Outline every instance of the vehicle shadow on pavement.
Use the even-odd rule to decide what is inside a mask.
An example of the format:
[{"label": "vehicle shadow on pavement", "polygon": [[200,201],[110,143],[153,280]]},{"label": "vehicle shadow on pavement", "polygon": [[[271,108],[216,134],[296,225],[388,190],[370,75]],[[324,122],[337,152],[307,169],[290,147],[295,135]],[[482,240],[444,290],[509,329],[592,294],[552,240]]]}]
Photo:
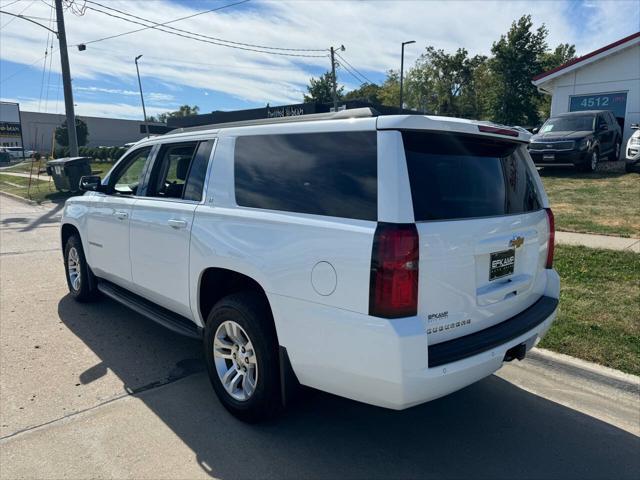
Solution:
[{"label": "vehicle shadow on pavement", "polygon": [[[82,381],[94,381],[108,368],[193,451],[203,472],[218,478],[418,478],[435,477],[458,478],[640,478],[640,438],[596,419],[527,392],[495,376],[490,377],[451,395],[411,409],[399,412],[377,408],[309,389],[281,418],[259,425],[246,425],[230,416],[216,399],[203,368],[199,342],[177,336],[106,299],[94,304],[79,305],[66,295],[57,308],[61,319],[103,362],[80,376]],[[145,383],[150,358],[164,368],[152,383]],[[153,390],[154,385],[179,381],[161,390]]]}]

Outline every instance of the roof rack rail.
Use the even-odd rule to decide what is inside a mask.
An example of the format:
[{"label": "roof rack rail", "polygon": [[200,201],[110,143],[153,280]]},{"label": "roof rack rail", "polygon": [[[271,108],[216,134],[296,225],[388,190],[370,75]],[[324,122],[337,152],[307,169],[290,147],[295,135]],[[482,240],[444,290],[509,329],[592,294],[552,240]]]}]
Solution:
[{"label": "roof rack rail", "polygon": [[220,123],[216,123],[191,127],[181,127],[170,131],[165,134],[171,134],[187,132],[193,132],[212,129],[237,127],[246,126],[304,122],[357,118],[374,117],[380,115],[375,109],[368,107],[363,108],[347,109],[336,112],[321,113],[296,116],[265,118],[232,122]]}]

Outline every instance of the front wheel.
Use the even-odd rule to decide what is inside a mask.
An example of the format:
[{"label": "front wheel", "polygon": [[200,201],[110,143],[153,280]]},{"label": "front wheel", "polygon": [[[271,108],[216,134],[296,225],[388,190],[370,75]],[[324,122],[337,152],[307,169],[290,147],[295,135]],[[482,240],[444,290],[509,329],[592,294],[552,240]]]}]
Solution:
[{"label": "front wheel", "polygon": [[214,389],[220,401],[228,411],[241,420],[252,423],[272,417],[278,412],[281,406],[278,349],[276,334],[270,310],[265,300],[255,293],[248,292],[230,295],[219,301],[213,308],[208,316],[204,337],[204,350],[208,373]]},{"label": "front wheel", "polygon": [[595,148],[591,152],[587,161],[583,165],[581,170],[592,173],[595,173],[597,169],[599,158],[599,152],[597,148]]},{"label": "front wheel", "polygon": [[84,302],[92,300],[96,297],[97,291],[95,287],[95,280],[91,271],[86,261],[80,238],[76,235],[72,235],[66,242],[64,252],[64,260],[66,277],[69,290],[75,301]]}]

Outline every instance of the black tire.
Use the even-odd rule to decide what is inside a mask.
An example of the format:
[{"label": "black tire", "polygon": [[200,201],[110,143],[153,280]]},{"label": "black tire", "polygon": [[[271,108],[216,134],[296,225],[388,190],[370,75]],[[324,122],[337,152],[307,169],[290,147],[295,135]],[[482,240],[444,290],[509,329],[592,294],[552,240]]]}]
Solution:
[{"label": "black tire", "polygon": [[640,170],[640,168],[637,166],[640,164],[636,163],[632,163],[626,162],[625,165],[625,171],[628,173],[632,173],[637,171]]},{"label": "black tire", "polygon": [[[239,419],[248,423],[254,423],[274,417],[282,408],[280,385],[280,376],[277,335],[269,307],[259,294],[252,292],[245,292],[230,295],[220,300],[212,309],[208,316],[203,339],[204,353],[209,377],[219,400],[230,413]],[[241,401],[233,397],[224,387],[216,366],[214,354],[214,340],[219,327],[226,321],[233,321],[241,327],[253,346],[258,371],[254,392],[246,399]],[[222,360],[231,369],[231,365],[235,364],[235,360]]]},{"label": "black tire", "polygon": [[[71,235],[68,239],[65,245],[64,252],[64,264],[67,283],[70,293],[77,302],[85,302],[93,300],[97,297],[96,280],[87,263],[81,241],[78,235]],[[77,258],[76,266],[79,273],[79,277],[78,281],[72,280],[71,275],[69,257]]]},{"label": "black tire", "polygon": [[581,166],[581,170],[586,172],[593,173],[597,172],[597,168],[599,161],[599,151],[597,147],[589,153],[589,157],[587,161]]}]

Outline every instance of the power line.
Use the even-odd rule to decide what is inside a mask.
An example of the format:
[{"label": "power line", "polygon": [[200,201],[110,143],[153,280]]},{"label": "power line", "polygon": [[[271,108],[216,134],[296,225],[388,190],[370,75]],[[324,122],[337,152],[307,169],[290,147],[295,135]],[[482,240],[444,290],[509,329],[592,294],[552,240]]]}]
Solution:
[{"label": "power line", "polygon": [[14,1],[8,4],[3,6],[5,8],[6,8],[19,2],[21,0],[14,0]]},{"label": "power line", "polygon": [[[51,41],[49,53],[49,64],[47,80],[46,86],[45,107],[45,112],[49,111],[48,110],[48,105],[50,85],[53,56],[54,38],[55,37],[51,36]],[[50,26],[53,26],[54,18],[54,10],[51,10],[50,19]]]},{"label": "power line", "polygon": [[[150,25],[134,20],[88,6],[88,9],[116,18],[146,27],[137,31],[150,28],[183,38],[230,48],[267,54],[282,56],[316,58],[324,58],[324,55],[315,55],[274,51],[268,51],[244,46],[234,45],[208,39],[207,36],[185,30],[179,30],[188,34],[180,33],[178,31],[166,30],[162,28],[163,24]],[[149,20],[143,20],[146,22],[155,23]],[[243,3],[249,0],[245,0],[237,3]],[[170,23],[178,20],[174,20],[166,23]],[[125,32],[124,34],[134,32]]]},{"label": "power line", "polygon": [[345,69],[352,77],[356,79],[356,81],[361,85],[363,85],[367,82],[363,82],[361,78],[357,76],[356,75],[356,74],[349,69],[346,65],[338,63],[338,66]]},{"label": "power line", "polygon": [[42,56],[37,59],[30,64],[26,65],[19,69],[17,71],[1,80],[0,79],[0,84],[2,84],[12,78],[21,73],[25,70],[31,67],[45,58],[46,57]]},{"label": "power line", "polygon": [[153,28],[157,26],[162,26],[198,16],[203,14],[208,13],[230,7],[249,1],[250,0],[243,0],[238,2],[226,5],[212,9],[200,12],[190,15],[172,20],[162,23],[157,24],[156,26],[150,25],[143,28],[133,30],[93,40],[87,42],[83,42],[85,45],[98,42],[120,37]]},{"label": "power line", "polygon": [[34,0],[29,4],[22,10],[17,15],[9,12],[2,12],[13,16],[14,18],[12,18],[4,25],[0,27],[0,29],[3,29],[8,26],[11,22],[15,20],[15,18],[20,17],[22,14],[36,2],[36,0]]},{"label": "power line", "polygon": [[230,48],[267,54],[283,56],[300,57],[322,58],[326,55],[316,55],[289,53],[260,50],[252,48],[231,45],[187,35],[172,31],[163,29],[156,26],[148,26],[138,21],[123,17],[91,7],[87,7],[88,9],[116,18],[132,23],[155,29],[162,32],[188,39]]},{"label": "power line", "polygon": [[[290,51],[299,52],[323,52],[327,50],[325,49],[291,48],[267,46],[234,41],[225,39],[202,34],[175,27],[166,27],[167,29],[200,37],[219,42],[229,43],[229,44],[268,50]],[[87,3],[90,3],[111,11],[146,22],[151,23],[157,26],[165,26],[170,23],[206,13],[249,1],[250,0],[245,0],[240,2],[215,9],[210,10],[167,22],[159,23],[112,7],[106,6],[92,0],[86,0]],[[153,28],[151,25],[147,28]]]},{"label": "power line", "polygon": [[336,55],[348,66],[368,83],[372,84],[376,84],[373,82],[367,77],[358,70],[346,60],[343,56],[336,52]]}]

